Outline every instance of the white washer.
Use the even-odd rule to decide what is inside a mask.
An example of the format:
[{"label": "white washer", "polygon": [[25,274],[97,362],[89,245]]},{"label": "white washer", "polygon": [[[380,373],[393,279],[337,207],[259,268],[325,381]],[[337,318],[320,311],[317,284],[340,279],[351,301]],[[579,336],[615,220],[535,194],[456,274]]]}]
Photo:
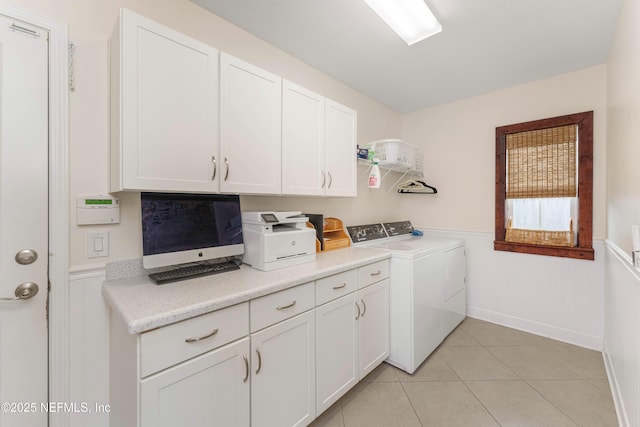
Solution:
[{"label": "white washer", "polygon": [[347,227],[354,245],[391,250],[390,271],[390,355],[387,362],[407,372],[412,374],[458,324],[466,317],[465,259],[464,241],[459,239],[446,239],[412,235],[413,227],[409,221],[400,222]]}]

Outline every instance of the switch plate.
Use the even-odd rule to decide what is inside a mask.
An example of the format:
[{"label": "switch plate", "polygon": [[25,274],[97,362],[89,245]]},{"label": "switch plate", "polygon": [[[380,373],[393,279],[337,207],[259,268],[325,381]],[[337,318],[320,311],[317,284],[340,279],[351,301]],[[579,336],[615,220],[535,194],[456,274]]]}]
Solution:
[{"label": "switch plate", "polygon": [[94,232],[88,233],[87,244],[87,258],[107,257],[109,254],[109,231],[105,232]]}]

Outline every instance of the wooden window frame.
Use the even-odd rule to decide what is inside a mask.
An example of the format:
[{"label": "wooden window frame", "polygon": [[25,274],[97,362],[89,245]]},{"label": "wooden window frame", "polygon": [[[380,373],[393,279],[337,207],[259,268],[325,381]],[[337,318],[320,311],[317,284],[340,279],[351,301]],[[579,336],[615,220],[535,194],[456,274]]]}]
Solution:
[{"label": "wooden window frame", "polygon": [[[494,250],[533,254],[589,260],[594,260],[594,251],[592,246],[593,212],[593,111],[579,113],[510,125],[496,128],[496,165],[495,210],[495,233]],[[505,242],[506,226],[506,171],[507,167],[506,136],[510,134],[562,126],[577,124],[579,137],[578,150],[578,206],[577,247],[564,247]]]}]

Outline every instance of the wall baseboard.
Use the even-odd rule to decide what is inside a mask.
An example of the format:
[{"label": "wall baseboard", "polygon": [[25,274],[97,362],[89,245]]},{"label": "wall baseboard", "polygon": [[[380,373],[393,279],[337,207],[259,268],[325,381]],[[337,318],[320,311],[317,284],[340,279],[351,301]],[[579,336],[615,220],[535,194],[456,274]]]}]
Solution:
[{"label": "wall baseboard", "polygon": [[472,306],[467,306],[467,316],[486,321],[533,334],[557,340],[598,351],[602,351],[603,345],[603,341],[601,337],[586,334],[576,331],[574,331],[517,317]]}]

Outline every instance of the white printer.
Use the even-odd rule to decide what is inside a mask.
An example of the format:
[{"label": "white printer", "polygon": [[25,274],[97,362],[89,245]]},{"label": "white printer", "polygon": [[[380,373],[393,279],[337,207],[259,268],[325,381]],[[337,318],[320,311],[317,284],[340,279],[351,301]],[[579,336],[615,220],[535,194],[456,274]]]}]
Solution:
[{"label": "white printer", "polygon": [[280,268],[287,267],[307,262],[315,261],[316,253],[315,245],[316,233],[314,229],[306,226],[308,218],[298,211],[277,211],[273,212],[242,212],[243,234],[245,249],[243,257],[243,262],[259,270],[268,271]]}]

